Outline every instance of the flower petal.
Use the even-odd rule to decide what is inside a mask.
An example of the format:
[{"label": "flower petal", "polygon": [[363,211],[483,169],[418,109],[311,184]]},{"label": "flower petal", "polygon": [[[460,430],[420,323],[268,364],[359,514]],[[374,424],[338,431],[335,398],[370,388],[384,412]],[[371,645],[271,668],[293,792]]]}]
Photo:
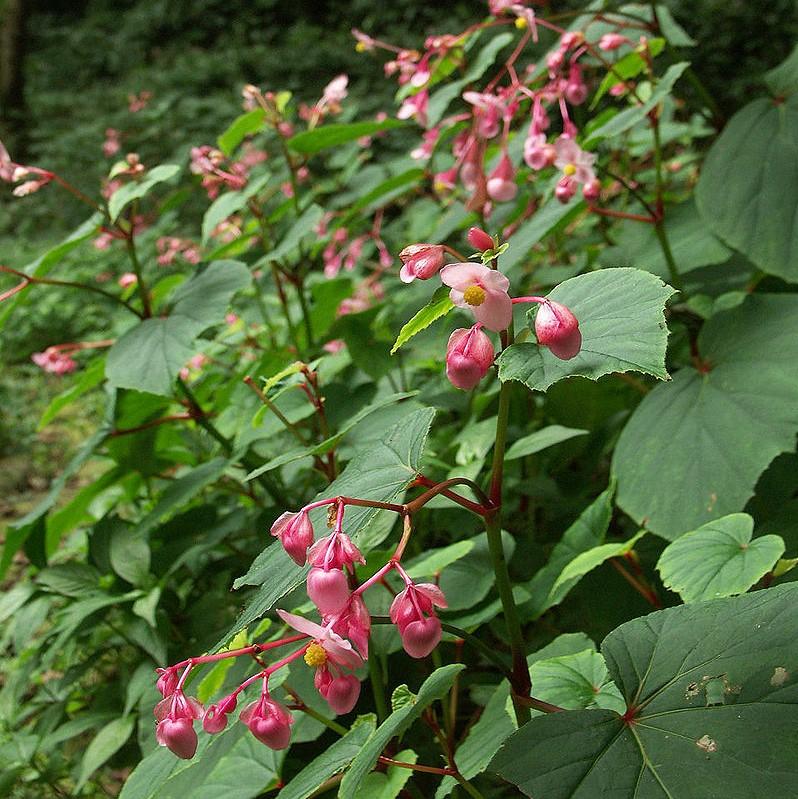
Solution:
[{"label": "flower petal", "polygon": [[277,609],[277,613],[284,622],[299,632],[309,636],[315,639],[321,639],[325,637],[326,633],[325,629],[316,623],[297,615],[289,613],[281,609]]}]

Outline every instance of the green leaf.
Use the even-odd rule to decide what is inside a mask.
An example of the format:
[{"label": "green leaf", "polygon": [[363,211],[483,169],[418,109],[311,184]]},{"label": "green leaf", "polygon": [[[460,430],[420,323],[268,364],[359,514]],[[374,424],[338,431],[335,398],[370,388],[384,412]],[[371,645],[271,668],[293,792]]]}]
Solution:
[{"label": "green leaf", "polygon": [[[315,498],[316,500],[333,496],[353,496],[385,502],[396,502],[404,493],[409,483],[417,476],[435,410],[426,408],[411,412],[390,429],[382,440],[370,443],[368,448],[357,453],[336,480]],[[270,542],[253,563],[247,574],[234,582],[234,589],[247,584],[261,586],[220,643],[224,643],[237,632],[263,616],[284,596],[304,581],[308,569],[295,567],[278,542]],[[389,530],[375,523],[390,512],[370,508],[348,507],[346,511],[346,523],[348,531],[364,554],[382,541]],[[326,530],[326,507],[311,511],[311,518],[317,530]]]},{"label": "green leaf", "polygon": [[530,257],[530,250],[539,242],[551,233],[567,225],[579,215],[584,209],[586,204],[580,200],[565,204],[551,199],[532,215],[530,219],[520,225],[509,241],[510,247],[501,259],[501,269],[506,272]]},{"label": "green leaf", "polygon": [[557,444],[589,433],[588,430],[570,428],[555,424],[543,428],[517,440],[511,445],[505,456],[505,460],[513,460],[539,452]]},{"label": "green leaf", "polygon": [[[694,199],[669,207],[664,223],[674,259],[681,276],[703,266],[723,263],[731,257],[733,252],[714,236],[698,212]],[[667,280],[669,271],[653,226],[625,220],[616,227],[616,241],[626,263],[636,265]],[[612,262],[618,265],[618,258],[612,249]]]},{"label": "green leaf", "polygon": [[178,287],[173,297],[174,305],[171,314],[165,318],[153,318],[144,320],[121,336],[111,348],[106,360],[106,376],[110,384],[118,387],[129,388],[164,396],[171,396],[174,378],[195,352],[195,340],[207,327],[221,322],[233,295],[250,284],[251,278],[248,268],[244,264],[234,261],[213,261],[202,273],[196,274]]},{"label": "green leaf", "polygon": [[[385,772],[372,772],[364,778],[356,795],[355,799],[395,799],[413,775],[413,771],[405,767],[393,766],[388,766]],[[400,762],[415,764],[417,760],[417,753],[411,749],[405,749],[395,754],[392,758]]]},{"label": "green leaf", "polygon": [[733,116],[711,148],[703,165],[696,195],[699,210],[704,220],[722,240],[742,253],[762,270],[793,282],[798,281],[798,263],[794,255],[798,247],[798,227],[793,223],[798,209],[798,94],[781,104],[775,104],[769,99],[759,99],[747,105]]},{"label": "green leaf", "polygon": [[618,505],[636,521],[658,535],[671,540],[711,520],[742,510],[754,491],[758,477],[780,452],[794,451],[798,421],[798,296],[757,294],[749,296],[741,306],[717,314],[707,321],[698,337],[697,348],[705,367],[701,372],[691,367],[680,369],[671,383],[653,388],[635,410],[621,434],[613,456],[612,471],[618,482]]},{"label": "green leaf", "polygon": [[[627,53],[616,62],[612,66],[597,89],[590,106],[591,110],[595,108],[602,96],[614,85],[623,79],[627,80],[635,77],[647,68],[648,63],[636,49]],[[665,44],[665,38],[652,38],[647,41],[647,48],[652,56],[656,57],[662,50]]]},{"label": "green leaf", "polygon": [[496,36],[483,47],[468,68],[464,76],[457,80],[447,82],[445,86],[431,95],[428,106],[428,127],[434,127],[444,115],[450,103],[456,98],[460,96],[464,88],[480,79],[488,69],[495,61],[500,51],[514,39],[513,33],[504,32]]},{"label": "green leaf", "polygon": [[622,111],[596,130],[591,132],[585,145],[592,145],[602,138],[608,138],[619,135],[645,119],[648,113],[669,96],[675,84],[679,78],[689,66],[689,62],[682,62],[671,65],[657,83],[655,88],[645,102]]},{"label": "green leaf", "polygon": [[419,557],[409,560],[405,567],[410,577],[414,579],[426,577],[432,577],[443,571],[446,567],[469,554],[474,548],[476,540],[472,538],[454,543],[446,547],[431,550]]},{"label": "green leaf", "polygon": [[[509,694],[509,684],[505,681],[496,687],[477,722],[471,727],[465,740],[457,747],[456,762],[459,770],[466,779],[471,779],[484,771],[504,740],[517,729],[514,714],[508,710]],[[526,658],[532,674],[536,662],[567,655],[576,654],[590,648],[595,649],[591,640],[584,633],[562,634],[549,644]],[[453,787],[457,784],[453,777],[445,777],[435,795],[435,799],[442,799],[450,794]],[[539,686],[535,683],[534,690],[535,695],[547,701],[554,701],[549,696],[539,692]]]},{"label": "green leaf", "polygon": [[36,577],[36,583],[52,591],[67,596],[80,597],[98,589],[100,576],[94,568],[86,564],[74,561],[55,565],[42,570]]},{"label": "green leaf", "polygon": [[227,156],[231,156],[236,149],[246,136],[256,133],[262,129],[265,118],[265,111],[259,107],[238,116],[218,138],[217,142],[220,150]]},{"label": "green leaf", "polygon": [[[44,277],[67,255],[87,240],[96,236],[103,219],[103,214],[95,213],[85,221],[65,239],[29,264],[25,266],[23,270],[27,275],[35,277]],[[32,295],[30,289],[28,289],[3,302],[0,308],[0,329],[15,309],[24,306]]]},{"label": "green leaf", "polygon": [[351,429],[355,427],[362,420],[377,410],[388,405],[392,405],[410,397],[416,396],[419,392],[415,391],[389,395],[363,408],[346,422],[336,434],[313,446],[292,450],[276,457],[247,474],[245,480],[251,480],[262,474],[306,457],[325,454],[337,446]]},{"label": "green leaf", "polygon": [[285,753],[273,751],[258,741],[244,724],[236,722],[217,735],[199,734],[199,743],[196,755],[192,760],[181,760],[165,748],[159,747],[141,761],[127,780],[120,795],[120,799],[217,799],[253,799],[265,791],[276,786],[278,770]]},{"label": "green leaf", "polygon": [[141,179],[125,184],[112,194],[108,202],[109,217],[111,222],[115,222],[121,212],[130,202],[142,198],[156,185],[171,179],[180,172],[180,166],[173,164],[164,164],[153,168],[145,173]]},{"label": "green leaf", "polygon": [[785,550],[784,540],[778,535],[765,535],[752,540],[754,521],[752,517],[743,513],[728,515],[685,534],[667,546],[657,564],[664,585],[679,594],[685,603],[730,596],[743,593],[749,589],[773,568]]},{"label": "green leaf", "polygon": [[408,322],[403,325],[391,350],[392,355],[413,337],[428,327],[434,322],[446,315],[453,309],[454,305],[449,297],[449,288],[441,285],[435,292],[429,303],[418,311]]},{"label": "green leaf", "polygon": [[392,738],[403,733],[411,724],[419,718],[423,710],[446,693],[451,687],[464,666],[460,664],[450,664],[434,671],[423,683],[413,703],[404,706],[393,712],[377,729],[375,733],[371,735],[355,758],[341,783],[338,795],[340,799],[354,799],[361,784],[368,773],[372,770],[383,750]]},{"label": "green leaf", "polygon": [[306,154],[314,154],[328,148],[338,146],[360,138],[401,127],[406,127],[407,123],[393,119],[387,119],[381,122],[362,122],[330,124],[297,134],[288,140],[287,144],[293,150]]},{"label": "green leaf", "polygon": [[279,260],[297,249],[305,237],[310,235],[324,214],[323,208],[316,204],[312,204],[302,213],[285,234],[275,248],[270,251],[255,264],[262,265]]},{"label": "green leaf", "polygon": [[336,741],[301,770],[277,795],[277,799],[307,799],[327,780],[348,766],[361,750],[366,741],[374,732],[376,725],[374,715],[360,717],[353,727],[340,739]]},{"label": "green leaf", "polygon": [[547,295],[550,299],[568,306],[578,320],[582,337],[582,349],[577,356],[567,361],[557,358],[548,349],[531,343],[515,344],[504,351],[498,360],[501,381],[518,380],[531,389],[544,391],[557,381],[568,377],[581,376],[595,380],[604,375],[615,372],[640,371],[666,380],[665,355],[668,333],[664,316],[664,305],[674,290],[655,276],[637,269],[625,268],[612,268],[589,273],[564,281]]},{"label": "green leaf", "polygon": [[783,97],[798,92],[798,45],[796,45],[788,58],[776,67],[765,73],[764,80],[771,92],[778,97]]},{"label": "green leaf", "polygon": [[524,586],[531,596],[530,601],[523,606],[522,611],[527,618],[534,619],[564,599],[573,584],[568,585],[561,583],[556,593],[553,589],[564,569],[583,553],[601,545],[608,529],[612,513],[614,486],[611,486],[596,498],[593,502],[565,532],[561,541],[556,544],[545,567],[539,570],[531,580]]},{"label": "green leaf", "polygon": [[384,205],[400,196],[414,186],[420,183],[425,177],[424,169],[419,168],[411,168],[380,183],[374,188],[356,201],[349,210],[348,220],[354,218],[358,212],[366,209],[371,210]]},{"label": "green leaf", "polygon": [[122,747],[127,741],[133,731],[135,724],[135,716],[130,715],[115,719],[101,729],[88,745],[81,761],[78,779],[74,790],[77,794],[86,783],[89,777]]},{"label": "green leaf", "polygon": [[202,242],[203,246],[207,245],[212,233],[217,226],[236,212],[246,207],[248,200],[264,188],[270,179],[272,175],[266,174],[249,183],[244,190],[240,191],[227,192],[216,198],[204,214],[202,225]]},{"label": "green leaf", "polygon": [[608,560],[614,557],[620,557],[631,551],[636,543],[647,531],[641,530],[628,541],[619,543],[609,543],[597,546],[579,554],[565,566],[552,587],[548,602],[564,593],[567,593],[582,577]]},{"label": "green leaf", "polygon": [[37,425],[37,431],[40,431],[50,423],[60,411],[100,384],[105,379],[104,359],[96,358],[90,362],[86,369],[79,375],[75,383],[64,391],[55,396],[49,403]]},{"label": "green leaf", "polygon": [[577,710],[535,717],[505,742],[490,767],[527,795],[556,799],[592,799],[610,795],[616,799],[648,799],[654,797],[748,799],[754,796],[792,796],[798,793],[798,768],[794,754],[796,742],[795,719],[798,685],[787,669],[797,655],[798,617],[792,612],[798,599],[798,586],[786,585],[744,596],[667,609],[621,625],[601,645],[609,670],[627,704],[629,721],[611,710]]}]

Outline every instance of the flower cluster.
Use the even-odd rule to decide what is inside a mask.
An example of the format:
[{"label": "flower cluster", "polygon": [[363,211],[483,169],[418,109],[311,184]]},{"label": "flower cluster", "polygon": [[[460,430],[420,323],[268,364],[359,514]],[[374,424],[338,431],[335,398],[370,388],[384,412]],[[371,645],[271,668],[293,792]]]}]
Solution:
[{"label": "flower cluster", "polygon": [[582,339],[577,318],[567,307],[544,297],[511,298],[509,294],[510,280],[496,268],[495,241],[481,228],[470,228],[468,241],[493,263],[493,267],[470,261],[445,265],[446,246],[433,244],[414,244],[403,249],[399,255],[401,262],[400,278],[405,284],[417,279],[427,280],[439,273],[442,283],[450,288],[450,299],[454,305],[474,313],[475,323],[470,329],[457,329],[450,336],[446,351],[446,375],[455,387],[465,390],[473,389],[489,371],[494,359],[494,346],[482,329],[500,333],[508,328],[512,321],[514,303],[536,303],[540,305],[535,321],[535,331],[539,344],[546,347],[557,357],[564,360],[572,359],[580,352]]}]

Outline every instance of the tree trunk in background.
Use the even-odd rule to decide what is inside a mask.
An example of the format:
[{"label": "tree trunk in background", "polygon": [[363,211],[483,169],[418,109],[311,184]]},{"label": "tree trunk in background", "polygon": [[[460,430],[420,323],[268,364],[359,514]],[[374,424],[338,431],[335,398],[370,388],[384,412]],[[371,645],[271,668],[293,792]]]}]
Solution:
[{"label": "tree trunk in background", "polygon": [[24,154],[25,144],[25,121],[24,76],[23,67],[25,51],[28,4],[27,0],[0,0],[0,135],[5,141],[13,157],[20,159]]}]

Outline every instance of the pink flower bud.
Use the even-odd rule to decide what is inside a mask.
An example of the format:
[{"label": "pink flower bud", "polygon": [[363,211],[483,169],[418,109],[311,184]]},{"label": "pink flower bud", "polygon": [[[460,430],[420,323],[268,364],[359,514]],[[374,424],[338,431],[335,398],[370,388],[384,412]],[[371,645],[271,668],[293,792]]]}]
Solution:
[{"label": "pink flower bud", "polygon": [[555,196],[559,202],[566,204],[575,195],[578,185],[573,177],[565,176],[558,181],[555,190]]},{"label": "pink flower bud", "polygon": [[155,670],[159,675],[156,686],[163,697],[171,696],[174,692],[177,686],[179,678],[175,669],[163,669],[159,668]]},{"label": "pink flower bud", "polygon": [[440,621],[436,616],[429,616],[409,623],[401,632],[401,636],[404,649],[412,658],[423,658],[430,654],[440,641],[442,632]]},{"label": "pink flower bud", "polygon": [[477,250],[481,252],[494,249],[495,245],[493,240],[485,231],[478,227],[471,227],[468,232],[467,237],[468,242]]},{"label": "pink flower bud", "polygon": [[222,699],[218,704],[211,705],[207,708],[203,717],[203,729],[207,732],[213,734],[218,733],[226,728],[228,720],[227,716],[236,709],[237,703],[236,695],[232,694]]},{"label": "pink flower bud", "polygon": [[444,264],[444,249],[442,245],[424,244],[416,244],[406,247],[398,254],[403,265],[400,271],[400,279],[406,283],[410,283],[416,278],[426,280],[437,274]]},{"label": "pink flower bud", "polygon": [[564,360],[568,360],[576,356],[581,348],[582,339],[577,319],[567,306],[548,300],[539,307],[535,320],[535,332],[539,344],[548,347],[555,356]]},{"label": "pink flower bud", "polygon": [[605,51],[609,51],[616,50],[625,43],[630,42],[626,37],[618,33],[609,33],[602,36],[601,37],[598,44],[599,48]]},{"label": "pink flower bud", "polygon": [[195,754],[198,743],[198,739],[190,718],[171,718],[167,717],[158,723],[156,730],[156,737],[159,744],[166,747],[181,759],[191,759]]},{"label": "pink flower bud", "polygon": [[477,325],[469,329],[457,329],[451,335],[447,345],[446,362],[446,373],[449,380],[454,386],[462,390],[472,390],[487,373],[494,360],[494,349],[492,343],[488,337]]},{"label": "pink flower bud", "polygon": [[351,566],[356,562],[365,564],[365,559],[360,551],[347,534],[341,532],[337,532],[318,540],[310,549],[308,556],[308,562],[313,566],[321,567],[325,569],[340,569],[346,566]]},{"label": "pink flower bud", "polygon": [[344,674],[331,680],[324,696],[330,707],[335,713],[341,715],[350,712],[357,703],[361,690],[360,682],[354,674]]},{"label": "pink flower bud", "polygon": [[340,568],[327,570],[315,567],[310,570],[307,580],[307,593],[322,615],[335,615],[346,606],[349,600],[350,593],[346,575]]},{"label": "pink flower bud", "polygon": [[364,659],[368,659],[368,647],[371,624],[371,618],[367,607],[359,594],[352,594],[347,608],[333,626],[333,630],[343,638],[349,639],[353,642]]},{"label": "pink flower bud", "polygon": [[285,512],[274,522],[271,528],[271,534],[280,538],[281,543],[288,554],[300,567],[305,564],[307,557],[307,550],[313,544],[314,538],[313,526],[306,512],[300,511],[299,513]]},{"label": "pink flower bud", "polygon": [[489,197],[495,201],[500,202],[506,202],[512,200],[516,196],[518,188],[515,179],[515,171],[512,163],[506,151],[502,156],[498,164],[488,178],[487,185],[487,192]]},{"label": "pink flower bud", "polygon": [[547,58],[547,65],[549,69],[554,72],[558,71],[563,66],[565,59],[565,52],[562,50],[558,50],[549,54]]},{"label": "pink flower bud", "polygon": [[260,699],[249,704],[241,711],[240,720],[245,723],[256,738],[270,748],[277,750],[286,749],[290,742],[290,726],[293,722],[293,718],[285,707],[263,694]]},{"label": "pink flower bud", "polygon": [[583,196],[587,201],[592,202],[598,200],[601,194],[601,183],[597,178],[584,184],[583,189]]},{"label": "pink flower bud", "polygon": [[565,87],[564,94],[566,100],[573,105],[580,105],[585,102],[588,93],[588,89],[582,78],[581,67],[575,63],[570,66],[569,76]]}]

